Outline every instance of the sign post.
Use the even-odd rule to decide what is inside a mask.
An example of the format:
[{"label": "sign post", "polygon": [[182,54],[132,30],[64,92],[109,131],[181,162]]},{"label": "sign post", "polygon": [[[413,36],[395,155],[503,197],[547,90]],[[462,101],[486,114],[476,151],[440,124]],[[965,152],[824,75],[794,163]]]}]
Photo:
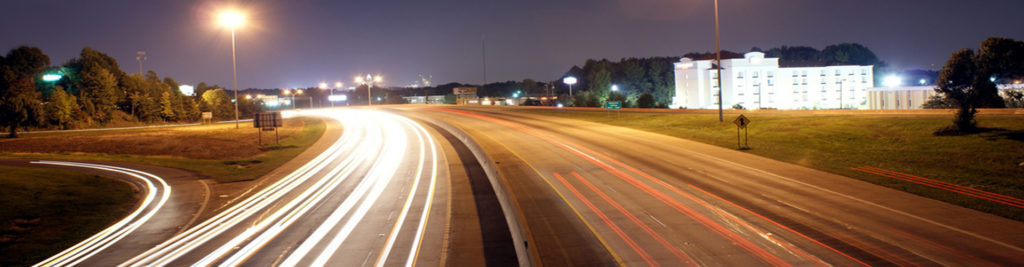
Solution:
[{"label": "sign post", "polygon": [[201,113],[202,117],[202,121],[208,124],[212,123],[212,120],[213,116],[212,112],[203,112]]},{"label": "sign post", "polygon": [[[737,141],[738,149],[743,150],[750,149],[748,140],[747,139],[747,126],[752,122],[748,118],[741,114],[732,122],[737,125]],[[743,142],[746,146],[740,144],[740,129],[743,129]]]},{"label": "sign post", "polygon": [[606,102],[605,103],[605,109],[610,112],[610,110],[616,110],[617,112],[617,116],[620,118],[621,102],[622,101],[608,101]]},{"label": "sign post", "polygon": [[272,112],[266,112],[256,113],[254,117],[253,124],[254,128],[259,128],[258,135],[258,144],[262,145],[262,140],[261,131],[275,131],[275,143],[279,143],[279,137],[277,129],[283,125],[283,120],[279,111],[274,111]]}]

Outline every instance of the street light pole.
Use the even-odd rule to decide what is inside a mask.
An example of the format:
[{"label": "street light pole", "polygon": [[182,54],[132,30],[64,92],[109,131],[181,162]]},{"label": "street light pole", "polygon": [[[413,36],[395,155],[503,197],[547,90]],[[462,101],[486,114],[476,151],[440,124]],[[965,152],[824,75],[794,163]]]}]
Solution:
[{"label": "street light pole", "polygon": [[720,48],[719,27],[718,0],[714,0],[715,24],[715,38],[717,70],[718,99],[719,119],[720,123],[723,121],[722,84],[722,78],[721,71],[722,67],[721,62],[721,52]]},{"label": "street light pole", "polygon": [[231,26],[232,46],[232,59],[233,77],[234,97],[235,119],[236,125],[236,129],[240,128],[239,127],[238,94],[237,76],[236,59],[236,55],[235,26]]}]

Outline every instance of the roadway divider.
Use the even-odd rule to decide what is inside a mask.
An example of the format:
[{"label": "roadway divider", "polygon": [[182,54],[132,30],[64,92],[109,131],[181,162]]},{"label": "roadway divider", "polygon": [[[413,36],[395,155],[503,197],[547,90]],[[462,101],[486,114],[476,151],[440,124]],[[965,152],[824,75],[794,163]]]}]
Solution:
[{"label": "roadway divider", "polygon": [[[522,223],[523,221],[515,205],[515,200],[511,198],[509,190],[501,180],[502,178],[495,163],[475,140],[459,128],[444,121],[426,116],[413,116],[416,118],[438,126],[461,141],[472,153],[479,163],[486,174],[504,214],[515,248],[519,266],[537,266],[527,246],[527,237]],[[414,114],[405,113],[406,116]]]}]

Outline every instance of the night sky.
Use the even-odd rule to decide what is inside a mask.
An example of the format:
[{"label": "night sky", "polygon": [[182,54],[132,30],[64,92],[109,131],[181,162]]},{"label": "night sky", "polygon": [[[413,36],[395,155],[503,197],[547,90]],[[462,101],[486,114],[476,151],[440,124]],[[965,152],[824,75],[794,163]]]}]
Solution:
[{"label": "night sky", "polygon": [[[419,74],[432,75],[434,84],[457,82],[480,83],[482,79],[481,39],[487,39],[487,82],[524,79],[555,80],[572,65],[581,65],[588,58],[618,59],[625,57],[675,56],[694,51],[711,51],[714,47],[712,0],[378,0],[364,1],[270,0],[233,2],[169,0],[79,1],[34,0],[30,1],[0,0],[0,48],[3,52],[20,45],[40,46],[56,66],[77,55],[83,46],[91,46],[116,58],[125,72],[137,72],[136,51],[148,51],[144,67],[189,85],[203,81],[229,87],[231,82],[230,34],[216,24],[214,13],[223,6],[236,6],[247,11],[249,24],[238,30],[239,87],[244,88],[307,87],[322,82],[344,81],[348,88],[356,74],[370,72],[383,74],[387,85],[402,86],[417,82]],[[807,45],[820,49],[831,43],[854,42],[866,45],[891,66],[901,69],[940,67],[952,52],[961,48],[976,48],[985,37],[996,36],[1024,39],[1024,0],[934,0],[930,1],[880,0],[839,1],[805,0],[721,0],[722,49],[744,52],[755,46],[766,49],[783,45]]]}]

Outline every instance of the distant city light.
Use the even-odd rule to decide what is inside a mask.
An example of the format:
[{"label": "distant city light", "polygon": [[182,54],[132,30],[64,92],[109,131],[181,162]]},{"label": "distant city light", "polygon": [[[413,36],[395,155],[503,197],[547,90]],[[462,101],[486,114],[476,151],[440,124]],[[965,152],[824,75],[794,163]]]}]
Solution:
[{"label": "distant city light", "polygon": [[320,84],[319,82],[319,87],[317,87],[321,89],[328,88],[328,86],[326,82],[321,82]]},{"label": "distant city light", "polygon": [[902,78],[898,76],[892,75],[888,76],[883,79],[883,85],[887,87],[897,87],[901,85],[902,85]]},{"label": "distant city light", "polygon": [[559,108],[562,108],[563,106],[563,104],[562,103],[558,103],[556,106]]},{"label": "distant city light", "polygon": [[616,91],[616,93],[619,89],[617,85],[612,85],[611,87],[612,91]]},{"label": "distant city light", "polygon": [[993,76],[988,79],[992,82],[996,82],[996,78],[997,77]]},{"label": "distant city light", "polygon": [[50,82],[52,82],[60,80],[63,76],[59,74],[46,74],[42,76],[43,81]]},{"label": "distant city light", "polygon": [[563,78],[563,83],[570,85],[573,85],[577,83],[577,78],[572,76],[568,76],[568,77]]},{"label": "distant city light", "polygon": [[179,88],[178,88],[181,93],[185,95],[192,96],[194,93],[194,86],[190,85],[179,85]]},{"label": "distant city light", "polygon": [[328,98],[329,101],[347,101],[347,95],[332,95],[328,96]]}]

